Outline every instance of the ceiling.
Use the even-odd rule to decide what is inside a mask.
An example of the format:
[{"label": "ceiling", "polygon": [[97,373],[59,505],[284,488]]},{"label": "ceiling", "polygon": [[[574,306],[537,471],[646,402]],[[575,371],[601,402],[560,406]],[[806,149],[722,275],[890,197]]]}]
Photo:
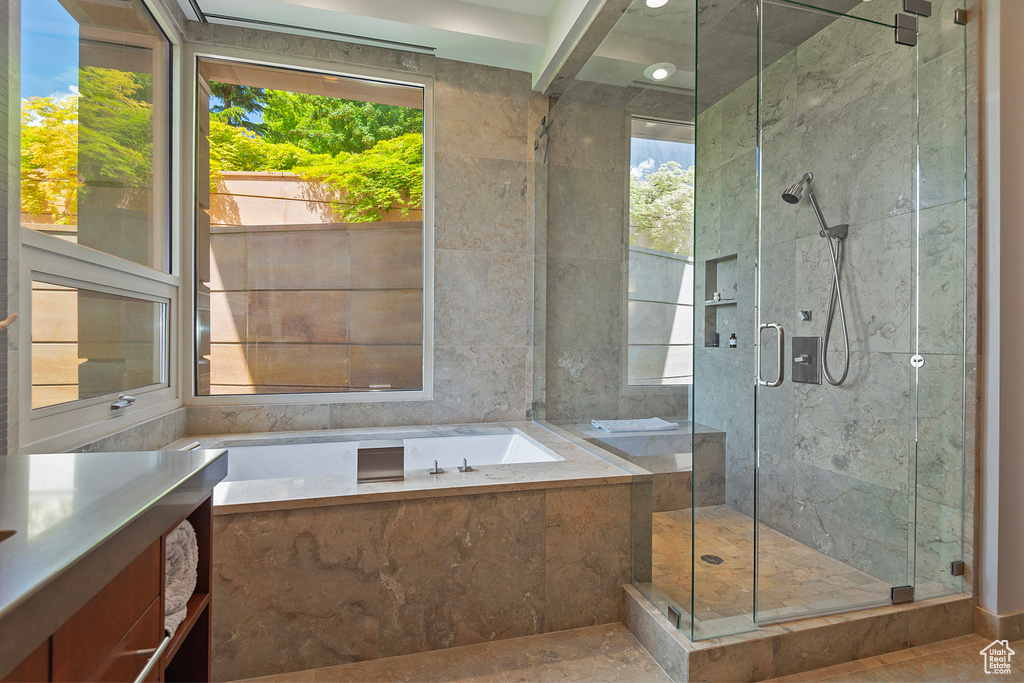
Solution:
[{"label": "ceiling", "polygon": [[[649,8],[644,0],[633,0],[576,76],[576,81],[621,90],[653,90],[691,94],[691,115],[705,109],[755,76],[758,68],[758,4],[756,0],[702,0],[698,3],[671,1],[658,9]],[[780,58],[839,18],[834,14],[796,5],[765,3],[761,37],[762,61],[765,67]],[[674,64],[676,72],[656,84],[645,77],[643,71],[650,65],[664,62]],[[834,12],[848,12],[862,0],[805,0],[817,7]],[[699,60],[702,78],[697,88],[696,65]]]},{"label": "ceiling", "polygon": [[199,19],[195,6],[212,23],[257,22],[264,28],[295,33],[327,34],[358,42],[380,43],[435,54],[439,57],[525,71],[533,73],[535,89],[543,90],[603,4],[603,0],[177,0],[190,19]]}]

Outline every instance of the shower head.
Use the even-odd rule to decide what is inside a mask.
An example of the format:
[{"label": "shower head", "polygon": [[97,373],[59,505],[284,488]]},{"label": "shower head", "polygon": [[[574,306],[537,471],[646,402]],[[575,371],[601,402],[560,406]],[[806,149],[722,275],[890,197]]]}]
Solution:
[{"label": "shower head", "polygon": [[782,193],[782,199],[788,203],[796,205],[802,200],[803,186],[813,179],[813,174],[809,172],[804,175],[802,179]]}]

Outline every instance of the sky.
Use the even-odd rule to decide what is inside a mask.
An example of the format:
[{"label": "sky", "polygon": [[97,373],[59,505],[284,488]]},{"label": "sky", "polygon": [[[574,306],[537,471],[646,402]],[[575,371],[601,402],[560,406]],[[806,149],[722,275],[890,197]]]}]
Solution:
[{"label": "sky", "polygon": [[632,138],[631,143],[630,172],[634,175],[642,178],[655,171],[664,163],[671,161],[677,161],[684,170],[695,164],[695,146],[690,143],[654,140],[642,138]]},{"label": "sky", "polygon": [[34,0],[22,4],[22,73],[21,94],[23,98],[65,95],[76,90],[78,85],[78,25],[57,0]]}]

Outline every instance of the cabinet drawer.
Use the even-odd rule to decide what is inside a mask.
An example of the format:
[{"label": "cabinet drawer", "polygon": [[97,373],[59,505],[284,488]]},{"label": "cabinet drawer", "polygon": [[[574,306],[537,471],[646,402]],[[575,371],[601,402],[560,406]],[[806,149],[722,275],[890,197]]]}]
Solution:
[{"label": "cabinet drawer", "polygon": [[[122,640],[92,674],[88,680],[116,683],[133,682],[155,653],[163,635],[160,626],[160,602],[157,598]],[[159,679],[160,667],[156,666],[150,673],[146,680],[155,681]]]},{"label": "cabinet drawer", "polygon": [[109,583],[52,636],[52,675],[54,682],[83,681],[88,679],[160,595],[161,560],[160,543],[158,539]]},{"label": "cabinet drawer", "polygon": [[50,639],[48,638],[41,646],[6,676],[2,679],[3,683],[47,683],[50,679]]}]

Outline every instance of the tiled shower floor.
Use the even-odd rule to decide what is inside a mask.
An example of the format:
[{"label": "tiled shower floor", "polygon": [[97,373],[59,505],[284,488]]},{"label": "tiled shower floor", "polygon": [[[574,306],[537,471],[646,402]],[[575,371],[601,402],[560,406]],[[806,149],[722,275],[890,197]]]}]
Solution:
[{"label": "tiled shower floor", "polygon": [[[819,552],[763,524],[758,524],[760,555],[759,563],[758,616],[761,622],[886,602],[890,599],[890,584]],[[753,579],[754,527],[751,518],[726,505],[697,508],[694,535],[697,540],[694,562],[696,566],[694,612],[700,622],[752,614],[754,598]],[[692,588],[691,561],[691,510],[683,509],[653,514],[653,582],[663,595],[689,613]],[[720,565],[701,560],[701,555],[715,555],[723,560]]]}]

